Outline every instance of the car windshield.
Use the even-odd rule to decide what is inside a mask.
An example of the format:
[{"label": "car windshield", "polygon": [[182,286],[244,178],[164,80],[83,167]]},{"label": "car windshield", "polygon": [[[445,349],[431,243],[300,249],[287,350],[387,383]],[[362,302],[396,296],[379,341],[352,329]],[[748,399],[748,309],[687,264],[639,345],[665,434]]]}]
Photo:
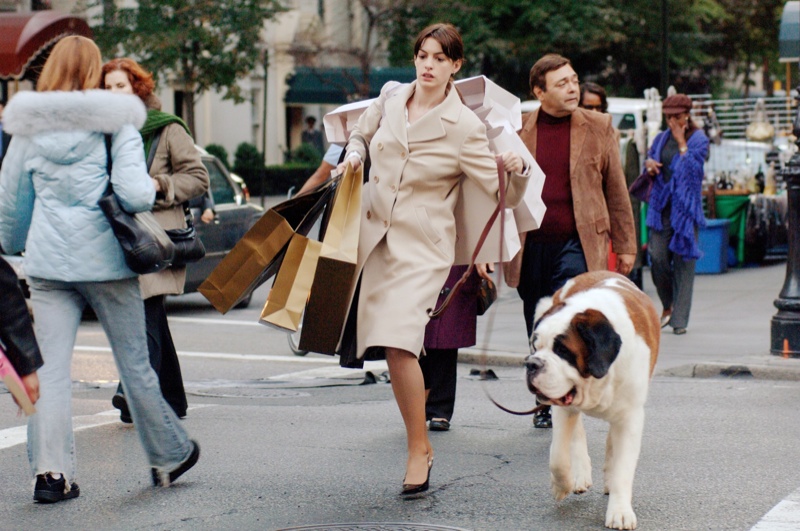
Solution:
[{"label": "car windshield", "polygon": [[208,171],[210,179],[210,188],[215,204],[234,203],[236,202],[234,191],[226,177],[215,161],[203,158],[203,161]]}]

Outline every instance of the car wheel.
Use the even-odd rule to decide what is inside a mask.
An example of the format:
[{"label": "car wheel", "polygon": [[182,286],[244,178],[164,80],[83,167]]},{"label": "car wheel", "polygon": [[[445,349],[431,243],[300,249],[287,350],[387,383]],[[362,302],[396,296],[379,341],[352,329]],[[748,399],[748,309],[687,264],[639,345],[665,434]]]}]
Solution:
[{"label": "car wheel", "polygon": [[290,348],[295,355],[300,356],[304,356],[308,354],[308,350],[303,350],[299,348],[300,337],[302,329],[302,324],[300,324],[296,332],[287,333],[287,337]]},{"label": "car wheel", "polygon": [[238,303],[236,304],[234,308],[237,309],[243,309],[248,308],[252,299],[252,293],[246,297]]}]

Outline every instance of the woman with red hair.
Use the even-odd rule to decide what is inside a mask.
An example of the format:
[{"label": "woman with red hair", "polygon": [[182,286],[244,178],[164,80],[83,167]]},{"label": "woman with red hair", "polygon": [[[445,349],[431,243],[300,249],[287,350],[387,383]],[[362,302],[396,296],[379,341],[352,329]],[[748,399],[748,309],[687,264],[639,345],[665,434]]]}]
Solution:
[{"label": "woman with red hair", "polygon": [[[119,57],[102,66],[101,87],[112,92],[137,95],[147,106],[147,119],[140,130],[149,172],[157,193],[153,213],[164,229],[186,228],[184,206],[189,200],[203,195],[209,188],[209,176],[186,125],[178,116],[160,111],[160,101],[153,92],[155,85],[153,76],[132,59]],[[180,418],[185,418],[188,406],[177,354],[168,324],[165,305],[165,296],[182,294],[185,281],[185,267],[174,266],[156,273],[140,276],[140,284],[144,301],[150,359],[151,365],[158,375],[163,396]],[[127,403],[120,385],[111,403],[120,411],[120,421],[128,423],[132,421]]]}]

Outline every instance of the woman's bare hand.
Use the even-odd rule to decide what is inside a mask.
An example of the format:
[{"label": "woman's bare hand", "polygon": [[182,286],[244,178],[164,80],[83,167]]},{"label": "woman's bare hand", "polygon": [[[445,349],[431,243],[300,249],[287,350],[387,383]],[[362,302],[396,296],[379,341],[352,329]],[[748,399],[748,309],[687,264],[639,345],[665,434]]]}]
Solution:
[{"label": "woman's bare hand", "polygon": [[[40,395],[39,386],[39,382],[38,377],[35,371],[34,372],[24,376],[21,376],[20,378],[27,393],[31,401],[34,405],[38,400]],[[21,407],[17,402],[15,398],[14,400],[16,404]]]},{"label": "woman's bare hand", "polygon": [[346,171],[347,164],[351,165],[354,171],[358,170],[361,165],[361,160],[357,157],[349,157],[344,161],[337,166],[337,173],[342,174]]},{"label": "woman's bare hand", "polygon": [[659,173],[662,166],[662,164],[652,159],[648,159],[645,161],[645,165],[647,172],[651,175],[655,175]]},{"label": "woman's bare hand", "polygon": [[501,154],[501,158],[502,158],[506,172],[513,173],[521,174],[524,168],[524,162],[521,156],[517,153],[510,151],[508,151]]},{"label": "woman's bare hand", "polygon": [[494,263],[476,263],[475,265],[476,271],[480,277],[488,280],[492,280],[490,275],[494,270]]}]

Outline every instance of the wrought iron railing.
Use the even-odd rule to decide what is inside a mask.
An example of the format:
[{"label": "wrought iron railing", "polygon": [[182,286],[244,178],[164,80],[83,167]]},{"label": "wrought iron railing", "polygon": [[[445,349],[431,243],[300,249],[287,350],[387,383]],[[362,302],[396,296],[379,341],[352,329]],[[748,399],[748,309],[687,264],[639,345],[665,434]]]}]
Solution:
[{"label": "wrought iron railing", "polygon": [[690,96],[696,104],[692,112],[693,116],[698,119],[707,120],[709,109],[713,109],[723,134],[723,138],[730,139],[745,139],[745,132],[748,125],[753,122],[756,104],[759,100],[763,100],[768,122],[774,127],[776,137],[782,136],[786,137],[792,134],[792,124],[797,114],[796,92],[792,90],[792,96],[788,98],[784,96],[780,97],[731,99],[713,99],[707,94]]}]

